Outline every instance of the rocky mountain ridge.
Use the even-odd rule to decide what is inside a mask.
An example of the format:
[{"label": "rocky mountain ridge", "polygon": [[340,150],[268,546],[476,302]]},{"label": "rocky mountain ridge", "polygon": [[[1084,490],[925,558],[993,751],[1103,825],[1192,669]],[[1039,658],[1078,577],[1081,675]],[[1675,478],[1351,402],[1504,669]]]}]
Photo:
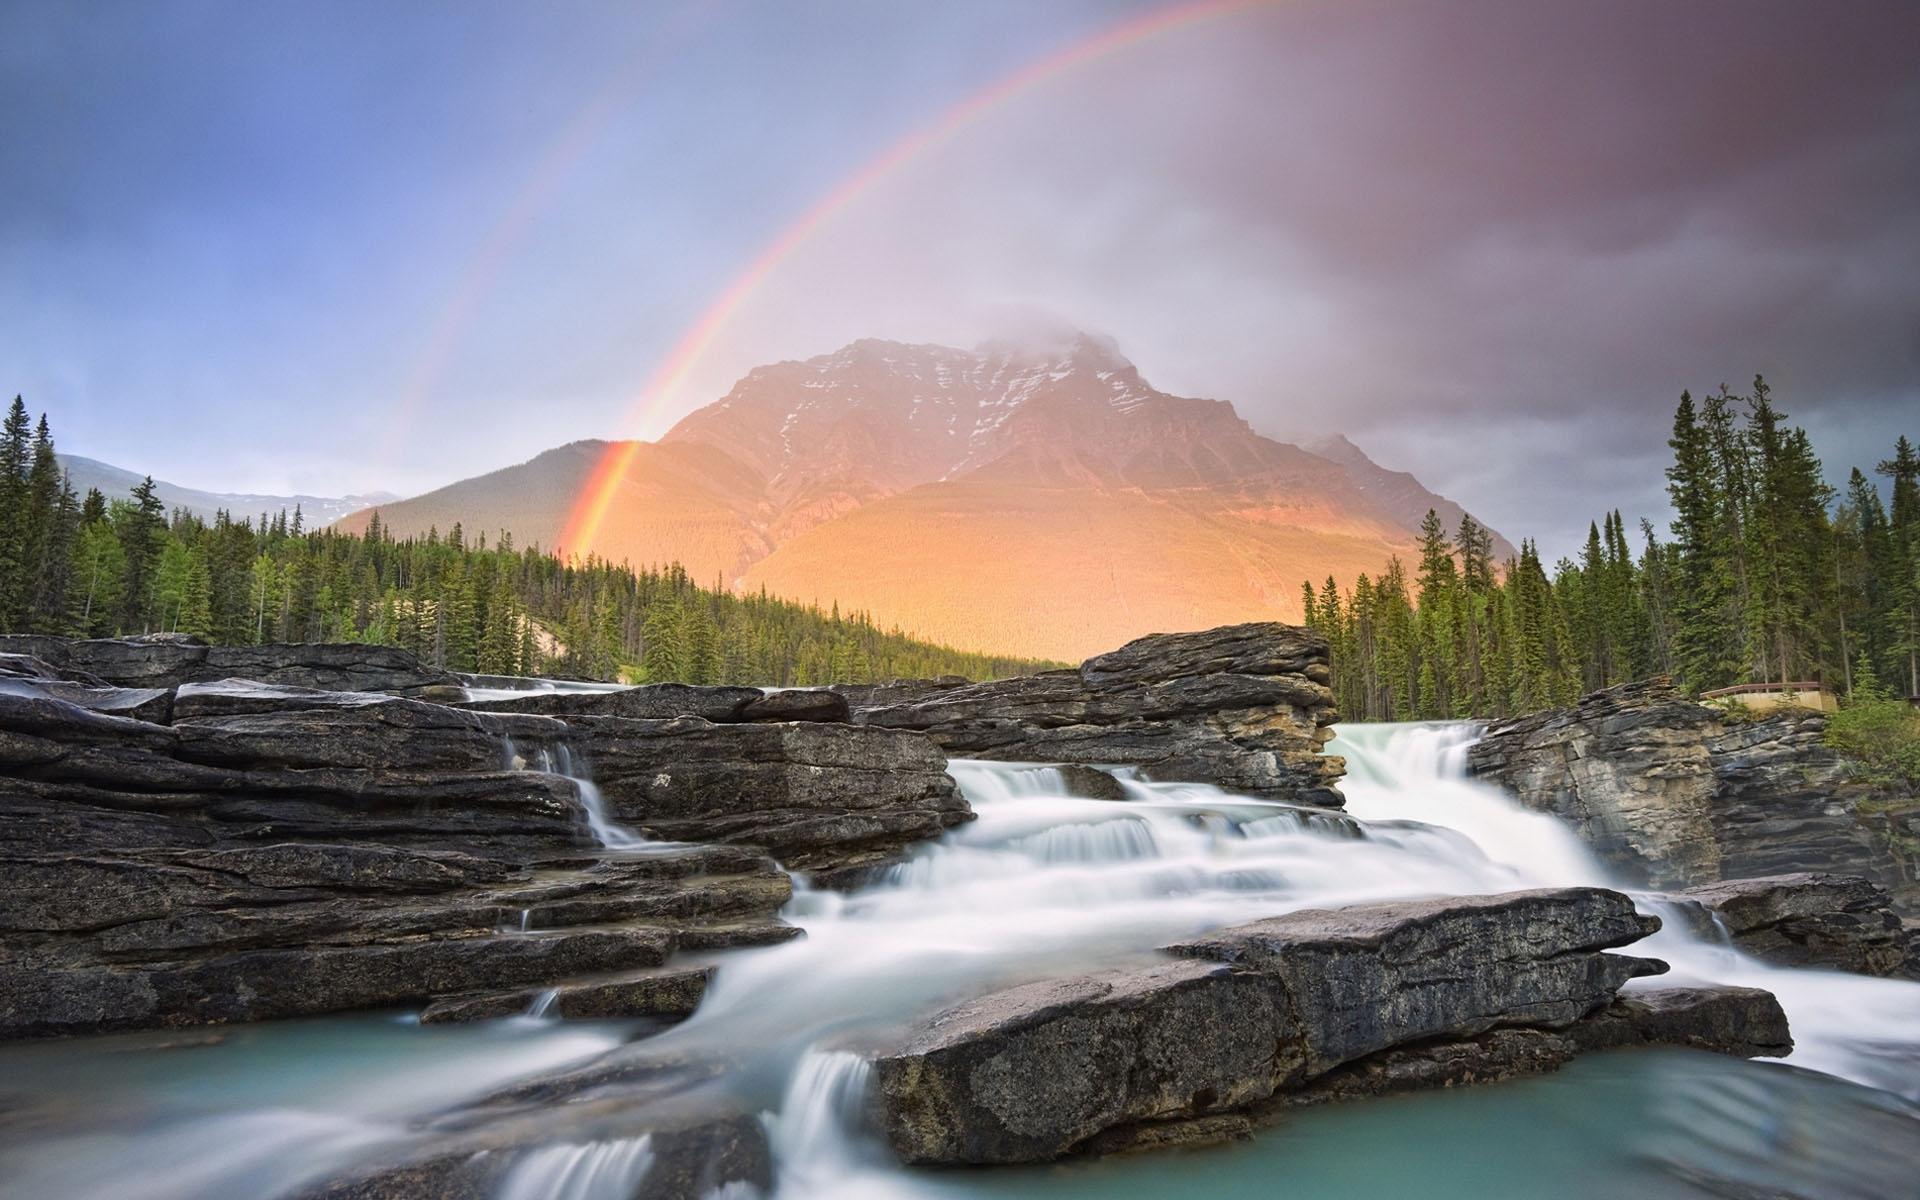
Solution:
[{"label": "rocky mountain ridge", "polygon": [[[1156,629],[1197,629],[1254,617],[1297,618],[1300,582],[1377,571],[1390,555],[1410,553],[1420,520],[1431,506],[1452,529],[1463,511],[1404,473],[1383,470],[1345,441],[1324,455],[1258,435],[1227,402],[1175,396],[1153,388],[1111,344],[1082,334],[1044,349],[993,343],[971,350],[863,339],[828,355],[754,368],[720,399],[684,418],[656,443],[634,443],[592,551],[639,565],[679,561],[697,578],[872,611],[880,620],[953,645],[1073,660]],[[379,509],[382,524],[399,535],[462,526],[562,549],[574,502],[606,455],[607,443],[585,442],[547,452],[526,463]],[[1069,614],[1039,599],[1070,577],[1092,600]],[[370,518],[360,513],[342,526],[357,530]]]}]

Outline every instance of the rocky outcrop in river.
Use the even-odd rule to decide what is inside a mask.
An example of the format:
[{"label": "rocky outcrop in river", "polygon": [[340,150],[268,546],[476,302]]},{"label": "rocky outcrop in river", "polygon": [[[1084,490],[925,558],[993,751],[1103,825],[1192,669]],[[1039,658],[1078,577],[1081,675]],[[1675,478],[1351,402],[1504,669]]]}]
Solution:
[{"label": "rocky outcrop in river", "polygon": [[1863,783],[1853,765],[1824,744],[1825,715],[1793,708],[1763,718],[1734,720],[1717,709],[1687,701],[1663,678],[1593,692],[1572,708],[1551,710],[1496,724],[1469,751],[1469,770],[1504,786],[1528,806],[1566,819],[1608,862],[1657,888],[1679,888],[1736,879],[1809,871],[1861,876],[1889,892],[1898,911],[1920,915],[1920,798],[1893,794]]},{"label": "rocky outcrop in river", "polygon": [[1703,885],[1677,894],[1675,898],[1697,906],[1709,916],[1702,933],[1719,932],[1741,949],[1763,960],[1786,966],[1835,968],[1862,974],[1920,979],[1920,939],[1914,939],[1893,910],[1887,892],[1863,878],[1823,873],[1804,872]]},{"label": "rocky outcrop in river", "polygon": [[1340,759],[1321,754],[1336,716],[1326,640],[1309,629],[1260,622],[1193,633],[1151,635],[1084,662],[1079,668],[977,684],[935,681],[846,689],[856,720],[866,725],[924,732],[951,755],[999,760],[1132,766],[1150,780],[1212,783],[1231,792],[1326,806],[1339,806]]},{"label": "rocky outcrop in river", "polygon": [[1791,1047],[1784,1016],[1771,996],[1757,992],[1648,992],[1617,998],[1628,979],[1665,971],[1663,962],[1610,953],[1659,927],[1621,894],[1597,889],[1567,889],[1302,911],[1224,930],[1167,948],[1174,960],[1011,988],[929,1017],[874,1062],[873,1107],[891,1147],[909,1163],[968,1164],[1042,1161],[1077,1152],[1215,1139],[1241,1131],[1262,1110],[1325,1099],[1488,1078],[1554,1066],[1584,1049],[1627,1044],[1687,1044],[1742,1055],[1783,1054]]},{"label": "rocky outcrop in river", "polygon": [[[792,889],[781,867],[852,883],[972,815],[944,768],[947,752],[1134,764],[1154,778],[1198,780],[1312,801],[1331,801],[1339,762],[1314,756],[1332,717],[1323,640],[1301,629],[1261,625],[1144,639],[1065,674],[947,689],[920,704],[853,707],[835,691],[657,685],[626,689],[470,693],[461,680],[398,649],[359,645],[211,647],[177,635],[87,642],[37,636],[0,638],[0,852],[11,886],[0,901],[0,1038],[259,1019],[368,1007],[423,1006],[431,1020],[471,1019],[544,1003],[563,1015],[685,1015],[705,988],[705,952],[789,935],[774,915]],[[620,827],[673,846],[608,858],[593,831]]]},{"label": "rocky outcrop in river", "polygon": [[[791,718],[845,713],[844,700],[822,691],[774,702],[757,689],[654,688],[594,695],[557,717],[506,705],[464,707],[415,698],[467,699],[456,680],[390,648],[356,646],[211,648],[179,637],[84,643],[38,637],[0,639],[0,860],[9,883],[0,900],[0,1038],[262,1019],[359,1008],[425,1005],[430,1021],[500,1015],[539,1003],[564,1016],[685,1016],[704,991],[708,951],[792,936],[775,914],[791,893],[790,879],[768,855],[820,872],[865,868],[970,816],[935,746],[916,734]],[[605,856],[591,821],[624,822],[673,844],[638,855]],[[241,665],[261,679],[206,678]],[[599,792],[582,778],[589,762],[603,775]]]}]

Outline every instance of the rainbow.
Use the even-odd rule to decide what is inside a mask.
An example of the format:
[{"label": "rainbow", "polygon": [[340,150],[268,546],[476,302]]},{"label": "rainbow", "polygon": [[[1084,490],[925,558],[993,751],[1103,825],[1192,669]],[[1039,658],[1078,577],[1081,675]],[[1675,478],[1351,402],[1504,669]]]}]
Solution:
[{"label": "rainbow", "polygon": [[[685,333],[637,395],[627,421],[635,428],[671,400],[728,322],[770,275],[836,215],[897,171],[985,115],[1040,84],[1171,31],[1278,2],[1274,0],[1193,0],[1128,20],[1027,65],[974,94],[866,162],[794,221],[718,296]],[[631,440],[610,442],[578,493],[555,552],[581,559],[590,554],[624,477],[643,443]]]}]

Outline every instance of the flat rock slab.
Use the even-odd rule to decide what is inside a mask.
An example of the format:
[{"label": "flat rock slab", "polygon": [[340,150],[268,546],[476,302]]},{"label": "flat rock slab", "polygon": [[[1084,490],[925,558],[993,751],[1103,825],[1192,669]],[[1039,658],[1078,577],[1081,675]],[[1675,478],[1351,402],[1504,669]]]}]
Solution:
[{"label": "flat rock slab", "polygon": [[453,1023],[501,1018],[532,1013],[570,1020],[645,1018],[680,1019],[692,1015],[703,999],[715,968],[710,965],[687,967],[666,967],[625,973],[616,977],[563,982],[552,987],[446,997],[426,1006],[419,1019],[426,1024]]},{"label": "flat rock slab", "polygon": [[904,1162],[926,1164],[1038,1162],[1073,1152],[1105,1132],[1150,1122],[1187,1121],[1248,1108],[1354,1060],[1397,1046],[1475,1037],[1504,1026],[1561,1030],[1611,1003],[1622,983],[1666,968],[1657,961],[1605,953],[1658,929],[1658,920],[1636,914],[1628,897],[1605,889],[1575,888],[1304,911],[1232,928],[1168,947],[1177,960],[1015,987],[927,1018],[875,1061],[874,1108],[889,1143]]}]

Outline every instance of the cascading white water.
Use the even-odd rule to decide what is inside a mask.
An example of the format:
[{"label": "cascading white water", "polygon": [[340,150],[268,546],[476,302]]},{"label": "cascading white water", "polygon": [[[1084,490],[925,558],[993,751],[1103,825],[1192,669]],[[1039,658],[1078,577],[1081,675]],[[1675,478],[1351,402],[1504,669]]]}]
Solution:
[{"label": "cascading white water", "polygon": [[[1842,973],[1770,966],[1733,949],[1722,925],[1712,937],[1702,937],[1686,913],[1658,895],[1638,894],[1639,907],[1663,918],[1663,930],[1636,946],[1636,951],[1668,960],[1673,971],[1629,985],[1642,988],[1696,982],[1763,988],[1777,995],[1788,1015],[1796,1046],[1788,1062],[1920,1099],[1920,985]],[[1593,884],[1634,892],[1609,872],[1570,828],[1550,816],[1525,811],[1497,788],[1467,779],[1464,754],[1476,734],[1470,725],[1345,726],[1329,752],[1346,755],[1350,773],[1342,788],[1350,814],[1369,821],[1419,820],[1457,830],[1493,859],[1524,873],[1526,886]]]},{"label": "cascading white water", "polygon": [[561,1144],[544,1147],[522,1156],[500,1185],[499,1200],[630,1200],[654,1163],[648,1135],[633,1138],[581,1145]]},{"label": "cascading white water", "polygon": [[[930,1176],[900,1170],[864,1123],[861,1034],[1000,985],[1136,959],[1183,934],[1293,910],[1417,896],[1490,893],[1528,887],[1610,883],[1610,876],[1569,829],[1464,776],[1461,762],[1474,730],[1459,726],[1346,726],[1330,751],[1348,756],[1346,815],[1233,796],[1203,785],[1146,783],[1119,771],[1126,801],[1070,798],[1057,769],[956,760],[949,767],[979,815],[852,896],[798,887],[786,914],[806,938],[727,956],[696,1015],[634,1048],[661,1059],[733,1063],[717,1084],[766,1117],[782,1200],[1017,1195],[1151,1195],[1213,1186],[1223,1195],[1272,1195],[1260,1174],[1187,1179],[1143,1161],[1086,1178],[1050,1175],[1015,1189],[1006,1176]],[[1677,921],[1631,951],[1666,958],[1676,970],[1647,984],[1704,979],[1767,988],[1781,997],[1799,1040],[1793,1063],[1910,1095],[1920,1087],[1920,985],[1766,967]],[[553,1145],[521,1153],[511,1175],[526,1196],[585,1197],[643,1182],[642,1152],[631,1141]],[[253,1177],[206,1181],[200,1195],[251,1199],[274,1193]],[[1744,1099],[1743,1119],[1764,1126],[1797,1109]],[[1764,1067],[1711,1061],[1743,1088]],[[502,1021],[527,1037],[552,1036],[554,1022]],[[62,1193],[99,1198],[117,1193],[96,1185]],[[1682,1091],[1708,1086],[1685,1078],[1661,1085]],[[1640,1170],[1630,1157],[1609,1160],[1609,1169]],[[1661,1128],[1661,1134],[1685,1148],[1685,1130]],[[1840,1131],[1860,1142],[1870,1135],[1850,1126]],[[140,1178],[132,1164],[119,1182]]]},{"label": "cascading white water", "polygon": [[504,757],[508,770],[532,770],[564,776],[572,782],[591,834],[602,847],[611,852],[653,852],[674,847],[677,843],[660,842],[645,837],[615,822],[609,814],[602,794],[583,763],[579,761],[564,742],[550,749],[543,744],[523,753],[510,736],[504,739]]}]

